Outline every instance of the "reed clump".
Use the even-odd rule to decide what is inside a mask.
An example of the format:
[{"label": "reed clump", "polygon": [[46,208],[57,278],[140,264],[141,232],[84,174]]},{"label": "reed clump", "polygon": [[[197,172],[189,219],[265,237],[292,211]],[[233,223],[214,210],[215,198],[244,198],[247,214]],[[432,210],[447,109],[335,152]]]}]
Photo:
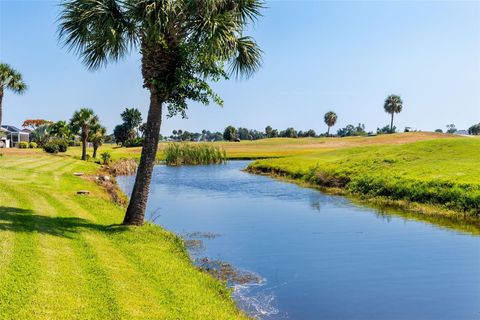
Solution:
[{"label": "reed clump", "polygon": [[166,164],[170,166],[191,165],[221,164],[226,162],[226,153],[223,148],[203,143],[169,143],[164,151],[165,159]]},{"label": "reed clump", "polygon": [[112,175],[116,176],[127,175],[131,175],[135,174],[138,166],[138,163],[133,159],[121,159],[121,160],[114,162],[110,167],[110,171]]}]

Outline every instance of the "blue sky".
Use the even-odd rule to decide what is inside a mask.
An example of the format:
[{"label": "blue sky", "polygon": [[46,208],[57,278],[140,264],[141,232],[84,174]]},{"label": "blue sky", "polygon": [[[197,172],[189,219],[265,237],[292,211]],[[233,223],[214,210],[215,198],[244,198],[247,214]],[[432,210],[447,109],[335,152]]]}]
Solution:
[{"label": "blue sky", "polygon": [[[406,126],[424,130],[445,129],[446,123],[455,123],[460,130],[480,121],[480,2],[438,1],[377,1],[373,2],[319,1],[268,1],[264,16],[250,31],[265,52],[263,66],[253,79],[245,81],[232,80],[213,85],[225,101],[225,107],[190,105],[189,119],[165,119],[161,132],[169,135],[172,129],[201,130],[221,130],[228,124],[263,130],[267,124],[280,129],[292,126],[298,129],[314,129],[318,132],[326,131],[322,115],[331,109],[340,116],[335,130],[348,124],[364,123],[369,131],[389,123],[389,117],[383,110],[383,102],[388,93],[400,94],[404,101],[404,111],[396,117],[395,124],[402,129]],[[146,115],[148,104],[148,92],[142,88],[139,55],[135,52],[122,61],[95,72],[87,71],[77,57],[58,45],[56,19],[59,10],[57,1],[16,1],[0,0],[0,61],[8,63],[22,72],[30,90],[21,97],[7,92],[4,98],[4,123],[19,125],[27,118],[42,118],[52,120],[68,119],[76,109],[86,106],[94,109],[110,130],[120,122],[120,112],[126,107],[137,107]]]}]

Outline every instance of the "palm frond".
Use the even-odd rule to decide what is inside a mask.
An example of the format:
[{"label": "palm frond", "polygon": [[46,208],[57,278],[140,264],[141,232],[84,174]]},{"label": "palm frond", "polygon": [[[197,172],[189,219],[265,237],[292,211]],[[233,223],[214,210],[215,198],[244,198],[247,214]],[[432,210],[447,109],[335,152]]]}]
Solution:
[{"label": "palm frond", "polygon": [[21,73],[14,69],[9,65],[4,63],[0,63],[0,86],[8,89],[18,94],[23,94],[28,88],[26,84],[23,80]]},{"label": "palm frond", "polygon": [[136,43],[137,39],[135,35],[135,25],[127,17],[124,13],[124,9],[121,2],[116,0],[71,0],[63,3],[61,12],[59,18],[59,39],[63,45],[81,56],[82,59],[87,68],[93,70],[105,65],[110,60],[117,61],[125,56]]},{"label": "palm frond", "polygon": [[248,78],[252,76],[261,66],[262,62],[262,51],[254,40],[250,37],[242,37],[237,39],[236,44],[236,56],[231,60],[229,73],[233,75],[238,78]]}]

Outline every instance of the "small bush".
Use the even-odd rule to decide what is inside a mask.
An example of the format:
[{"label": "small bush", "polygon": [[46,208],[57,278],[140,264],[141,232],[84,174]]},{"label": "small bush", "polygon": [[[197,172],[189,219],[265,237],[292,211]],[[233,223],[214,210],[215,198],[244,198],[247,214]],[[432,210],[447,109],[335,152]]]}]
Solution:
[{"label": "small bush", "polygon": [[171,166],[186,165],[220,164],[226,162],[226,154],[224,149],[219,147],[206,144],[198,144],[176,143],[169,143],[164,152],[166,164]]},{"label": "small bush", "polygon": [[27,149],[29,145],[28,142],[22,141],[23,142],[19,142],[18,147],[18,148],[23,149]]},{"label": "small bush", "polygon": [[55,154],[59,152],[59,147],[57,143],[53,142],[47,142],[43,147],[43,149],[45,152]]},{"label": "small bush", "polygon": [[63,140],[59,140],[58,142],[57,140],[57,143],[59,147],[59,152],[66,152],[68,148],[68,144],[67,141]]},{"label": "small bush", "polygon": [[51,139],[48,143],[43,146],[44,151],[48,153],[66,152],[68,148],[68,142],[64,139],[57,138],[55,139]]},{"label": "small bush", "polygon": [[66,139],[56,138],[50,140],[51,143],[54,143],[58,145],[59,152],[66,152],[68,148],[68,143]]},{"label": "small bush", "polygon": [[111,159],[111,154],[108,152],[104,152],[101,154],[101,158],[102,160],[104,165],[108,165]]},{"label": "small bush", "polygon": [[135,139],[130,139],[126,141],[125,140],[124,146],[128,148],[133,147],[141,147],[143,144],[143,138],[133,138]]},{"label": "small bush", "polygon": [[34,149],[38,147],[38,144],[35,142],[30,142],[29,144],[29,148],[30,148]]}]

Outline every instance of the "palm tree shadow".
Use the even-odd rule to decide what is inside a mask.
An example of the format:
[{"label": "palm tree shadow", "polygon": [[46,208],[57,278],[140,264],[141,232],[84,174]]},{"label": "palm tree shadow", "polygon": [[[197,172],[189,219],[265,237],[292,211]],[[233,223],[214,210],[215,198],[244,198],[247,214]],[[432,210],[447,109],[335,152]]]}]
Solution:
[{"label": "palm tree shadow", "polygon": [[56,217],[41,215],[31,210],[19,208],[0,206],[0,231],[7,231],[23,233],[33,233],[46,234],[60,237],[73,238],[77,234],[82,231],[88,230],[92,231],[114,233],[121,232],[127,229],[127,227],[113,225],[111,226],[93,223],[88,220],[76,217]]}]

